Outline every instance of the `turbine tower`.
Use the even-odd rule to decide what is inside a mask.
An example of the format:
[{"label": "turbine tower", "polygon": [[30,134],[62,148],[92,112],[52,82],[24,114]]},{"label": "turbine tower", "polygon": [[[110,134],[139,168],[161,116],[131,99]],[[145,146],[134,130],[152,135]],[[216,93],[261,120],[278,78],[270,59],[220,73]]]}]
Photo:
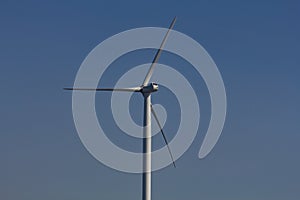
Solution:
[{"label": "turbine tower", "polygon": [[162,127],[154,110],[151,103],[151,93],[158,91],[158,84],[154,83],[149,83],[151,77],[156,64],[163,50],[165,44],[169,35],[171,29],[173,28],[176,21],[176,16],[172,22],[165,36],[164,37],[160,46],[156,53],[149,69],[141,86],[129,88],[63,88],[66,90],[72,90],[95,91],[109,91],[132,92],[139,92],[143,94],[144,100],[144,109],[143,132],[143,164],[142,187],[142,200],[151,200],[151,160],[152,146],[151,123],[151,112],[159,128],[164,140],[168,148],[174,167],[176,167],[171,151],[168,145],[168,142],[164,133]]}]

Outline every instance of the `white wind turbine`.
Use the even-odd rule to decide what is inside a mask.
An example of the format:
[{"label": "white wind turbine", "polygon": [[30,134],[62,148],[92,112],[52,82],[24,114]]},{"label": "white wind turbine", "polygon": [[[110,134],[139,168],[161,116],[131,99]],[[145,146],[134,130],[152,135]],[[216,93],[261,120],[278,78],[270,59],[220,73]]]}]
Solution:
[{"label": "white wind turbine", "polygon": [[175,23],[177,17],[175,17],[172,22],[165,36],[164,37],[160,46],[156,53],[151,65],[141,86],[129,88],[63,88],[66,90],[73,90],[96,91],[110,91],[133,92],[139,92],[143,94],[144,100],[144,110],[143,133],[144,134],[143,141],[143,162],[142,195],[142,200],[151,200],[151,157],[152,147],[151,143],[152,138],[151,133],[151,113],[153,114],[154,118],[158,125],[162,134],[164,140],[168,148],[174,167],[176,167],[171,151],[168,145],[168,142],[164,133],[162,127],[154,110],[151,103],[151,93],[158,91],[158,84],[154,83],[149,83],[151,77],[156,64],[161,54],[169,34]]}]

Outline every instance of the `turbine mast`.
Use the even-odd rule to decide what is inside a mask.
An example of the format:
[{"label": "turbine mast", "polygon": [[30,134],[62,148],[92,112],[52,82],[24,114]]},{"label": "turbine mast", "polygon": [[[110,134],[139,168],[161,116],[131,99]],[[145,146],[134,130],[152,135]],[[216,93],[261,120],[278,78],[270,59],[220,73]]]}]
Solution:
[{"label": "turbine mast", "polygon": [[151,200],[151,158],[152,146],[151,125],[151,93],[145,93],[143,94],[144,98],[144,120],[143,135],[144,133],[143,142],[143,172],[142,199],[145,200]]}]

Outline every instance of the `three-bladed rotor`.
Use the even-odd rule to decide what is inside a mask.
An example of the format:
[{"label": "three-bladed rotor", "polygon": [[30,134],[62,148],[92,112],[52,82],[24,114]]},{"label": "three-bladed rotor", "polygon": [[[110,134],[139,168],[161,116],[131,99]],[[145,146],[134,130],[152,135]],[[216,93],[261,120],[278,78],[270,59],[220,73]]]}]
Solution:
[{"label": "three-bladed rotor", "polygon": [[[147,96],[152,93],[158,91],[158,87],[159,88],[157,83],[149,83],[149,82],[151,78],[155,67],[160,57],[167,40],[167,39],[172,28],[173,28],[176,21],[176,16],[172,21],[166,34],[164,37],[160,46],[156,53],[149,69],[141,86],[136,87],[124,88],[64,88],[64,90],[68,90],[87,91],[108,91],[129,92],[141,92],[145,98],[146,95]],[[171,158],[173,163],[174,167],[176,167],[168,142],[166,136],[163,131],[162,127],[159,121],[158,117],[153,108],[152,104],[150,104],[151,108],[151,112],[154,117],[154,118],[160,129],[160,131],[166,144]]]}]

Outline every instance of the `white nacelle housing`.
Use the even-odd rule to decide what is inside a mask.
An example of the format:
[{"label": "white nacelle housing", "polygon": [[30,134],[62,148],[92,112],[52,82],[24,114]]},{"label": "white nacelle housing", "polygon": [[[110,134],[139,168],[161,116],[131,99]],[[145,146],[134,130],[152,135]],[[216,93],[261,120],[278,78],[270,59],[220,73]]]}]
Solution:
[{"label": "white nacelle housing", "polygon": [[154,83],[149,83],[148,85],[143,87],[141,91],[143,93],[150,93],[158,91],[158,84]]}]

